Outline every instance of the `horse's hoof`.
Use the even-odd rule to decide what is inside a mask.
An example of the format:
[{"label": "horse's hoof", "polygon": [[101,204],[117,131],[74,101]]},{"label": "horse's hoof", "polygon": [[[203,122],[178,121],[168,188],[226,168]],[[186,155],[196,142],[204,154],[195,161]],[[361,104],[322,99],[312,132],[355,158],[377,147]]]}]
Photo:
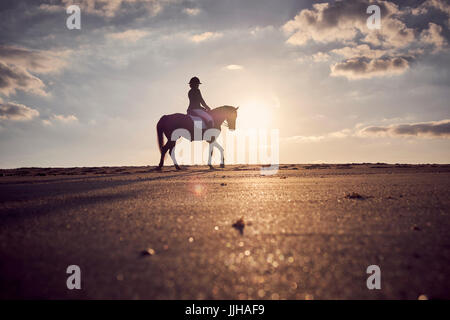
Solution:
[{"label": "horse's hoof", "polygon": [[226,165],[222,164],[221,163],[220,168],[225,168],[225,166]]},{"label": "horse's hoof", "polygon": [[175,166],[176,170],[182,170],[181,167],[177,166]]},{"label": "horse's hoof", "polygon": [[157,171],[161,171],[162,170],[162,166],[158,166],[153,170]]},{"label": "horse's hoof", "polygon": [[210,170],[215,170],[215,168],[211,165],[209,165]]}]

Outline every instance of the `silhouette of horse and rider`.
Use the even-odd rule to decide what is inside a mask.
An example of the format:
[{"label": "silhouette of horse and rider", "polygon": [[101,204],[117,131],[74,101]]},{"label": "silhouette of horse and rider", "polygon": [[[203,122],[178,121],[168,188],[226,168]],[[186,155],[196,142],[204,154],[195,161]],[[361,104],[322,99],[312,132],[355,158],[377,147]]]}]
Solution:
[{"label": "silhouette of horse and rider", "polygon": [[[198,77],[194,77],[188,82],[191,88],[188,93],[189,103],[187,114],[176,113],[162,116],[157,124],[157,134],[161,157],[157,170],[161,170],[164,164],[165,155],[168,150],[177,170],[182,170],[175,159],[175,149],[176,141],[182,136],[192,141],[197,140],[206,140],[209,144],[209,153],[208,164],[211,169],[215,168],[211,165],[211,160],[214,147],[218,148],[221,153],[221,162],[220,167],[224,169],[224,149],[217,143],[216,139],[220,133],[222,124],[226,121],[227,125],[230,130],[234,130],[236,125],[237,111],[238,107],[228,106],[223,106],[212,109],[207,105],[202,96],[199,87],[201,83]],[[203,120],[205,125],[200,128],[196,126]],[[201,137],[197,137],[195,131],[201,130]],[[164,145],[164,134],[168,140]],[[180,132],[189,133],[186,135],[180,134]]]}]

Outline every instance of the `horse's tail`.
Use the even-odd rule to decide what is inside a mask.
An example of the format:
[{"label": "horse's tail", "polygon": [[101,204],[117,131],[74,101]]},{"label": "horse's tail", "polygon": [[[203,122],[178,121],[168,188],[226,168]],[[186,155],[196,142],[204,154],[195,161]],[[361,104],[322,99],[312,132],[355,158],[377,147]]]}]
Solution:
[{"label": "horse's tail", "polygon": [[158,143],[160,151],[162,151],[163,143],[164,145],[163,129],[163,125],[162,121],[164,117],[164,116],[158,121],[157,126],[157,135]]}]

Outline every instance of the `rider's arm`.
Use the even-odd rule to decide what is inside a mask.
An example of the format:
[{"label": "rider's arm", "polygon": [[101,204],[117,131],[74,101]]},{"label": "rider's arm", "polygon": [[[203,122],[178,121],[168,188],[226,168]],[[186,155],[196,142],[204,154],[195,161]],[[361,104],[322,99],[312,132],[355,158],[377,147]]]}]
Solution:
[{"label": "rider's arm", "polygon": [[200,98],[200,102],[202,106],[209,110],[211,110],[211,108],[207,105],[202,96],[200,90],[199,92]]}]

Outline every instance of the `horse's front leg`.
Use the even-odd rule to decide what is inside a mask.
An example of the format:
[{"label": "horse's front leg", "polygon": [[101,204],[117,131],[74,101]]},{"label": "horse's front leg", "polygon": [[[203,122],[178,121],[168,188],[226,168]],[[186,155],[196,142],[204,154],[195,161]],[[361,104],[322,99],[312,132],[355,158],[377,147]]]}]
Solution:
[{"label": "horse's front leg", "polygon": [[213,141],[209,141],[209,146],[208,161],[208,165],[210,169],[214,169],[214,168],[211,163],[212,159],[212,158],[214,143]]},{"label": "horse's front leg", "polygon": [[225,167],[224,162],[224,150],[222,146],[221,145],[217,143],[217,142],[216,140],[215,145],[219,150],[221,154],[221,162],[220,167],[223,168]]},{"label": "horse's front leg", "polygon": [[[210,157],[211,159],[213,147],[215,146],[220,151],[221,155],[221,160],[220,167],[223,168],[225,167],[224,162],[224,150],[222,146],[215,140],[211,143],[210,144]],[[209,163],[210,165],[210,162]],[[211,168],[211,165],[210,166]]]}]

